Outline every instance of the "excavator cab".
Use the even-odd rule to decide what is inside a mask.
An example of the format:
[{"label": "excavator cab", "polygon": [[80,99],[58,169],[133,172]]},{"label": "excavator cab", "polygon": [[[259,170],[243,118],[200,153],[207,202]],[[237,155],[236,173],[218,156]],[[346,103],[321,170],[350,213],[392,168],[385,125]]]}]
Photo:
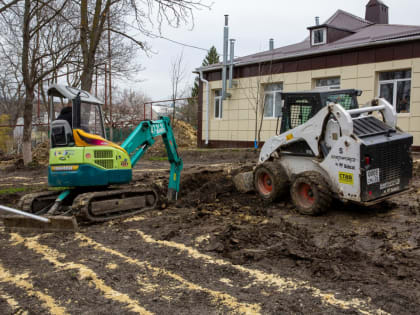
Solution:
[{"label": "excavator cab", "polygon": [[[51,148],[59,147],[76,146],[75,137],[73,134],[75,130],[79,130],[91,135],[95,135],[100,137],[106,139],[103,116],[101,107],[104,103],[89,93],[72,87],[57,84],[51,86],[48,90],[50,105],[50,117],[52,117],[51,130]],[[60,114],[56,113],[56,107],[62,107]],[[67,111],[65,107],[70,108]]]}]

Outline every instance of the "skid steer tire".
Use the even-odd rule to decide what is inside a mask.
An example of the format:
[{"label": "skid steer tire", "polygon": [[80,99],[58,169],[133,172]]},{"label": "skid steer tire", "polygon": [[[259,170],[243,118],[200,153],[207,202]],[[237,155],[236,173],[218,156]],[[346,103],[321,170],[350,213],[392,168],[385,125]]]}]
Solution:
[{"label": "skid steer tire", "polygon": [[330,206],[332,201],[331,192],[327,183],[323,178],[322,175],[316,172],[304,172],[296,177],[291,186],[290,191],[292,200],[299,213],[305,215],[319,215],[327,211]]},{"label": "skid steer tire", "polygon": [[272,202],[276,200],[283,195],[287,194],[288,188],[288,178],[286,173],[284,169],[281,164],[275,162],[269,161],[262,164],[258,165],[254,171],[254,186],[260,197],[264,200],[268,202]]}]

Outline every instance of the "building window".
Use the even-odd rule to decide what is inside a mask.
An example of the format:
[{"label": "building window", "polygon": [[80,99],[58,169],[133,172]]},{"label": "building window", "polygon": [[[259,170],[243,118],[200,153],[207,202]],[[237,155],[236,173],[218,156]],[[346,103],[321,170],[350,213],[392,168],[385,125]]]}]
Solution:
[{"label": "building window", "polygon": [[328,78],[316,79],[315,84],[316,89],[325,90],[329,90],[340,89],[340,77],[332,77]]},{"label": "building window", "polygon": [[322,28],[320,29],[316,29],[312,30],[312,45],[318,45],[325,44],[327,40],[326,28]]},{"label": "building window", "polygon": [[283,87],[283,83],[277,83],[273,84],[269,84],[264,86],[264,117],[273,118],[282,116],[282,101],[281,94]]},{"label": "building window", "polygon": [[379,92],[378,90],[379,97],[384,98],[391,104],[393,105],[397,113],[410,113],[410,103],[411,81],[411,70],[400,70],[402,71],[384,72],[379,73]]},{"label": "building window", "polygon": [[222,91],[220,90],[215,90],[214,93],[214,117],[217,119],[221,119],[222,117],[223,108],[222,107]]}]

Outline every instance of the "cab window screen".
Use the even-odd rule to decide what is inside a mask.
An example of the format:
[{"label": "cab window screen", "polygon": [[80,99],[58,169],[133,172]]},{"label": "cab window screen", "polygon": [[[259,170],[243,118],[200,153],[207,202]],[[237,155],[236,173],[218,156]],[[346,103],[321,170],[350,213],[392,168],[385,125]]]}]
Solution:
[{"label": "cab window screen", "polygon": [[305,123],[315,115],[320,108],[314,97],[289,97],[285,106],[283,115],[281,132],[284,132],[290,129],[292,129],[300,125]]},{"label": "cab window screen", "polygon": [[312,107],[308,105],[292,105],[290,110],[290,114],[291,128],[294,128],[304,123],[309,119],[311,112]]},{"label": "cab window screen", "polygon": [[353,99],[352,95],[346,94],[335,94],[331,95],[327,95],[329,96],[326,98],[326,104],[324,104],[325,106],[329,104],[327,103],[335,103],[339,104],[345,108],[347,110],[357,108],[357,104],[355,104],[354,97]]}]

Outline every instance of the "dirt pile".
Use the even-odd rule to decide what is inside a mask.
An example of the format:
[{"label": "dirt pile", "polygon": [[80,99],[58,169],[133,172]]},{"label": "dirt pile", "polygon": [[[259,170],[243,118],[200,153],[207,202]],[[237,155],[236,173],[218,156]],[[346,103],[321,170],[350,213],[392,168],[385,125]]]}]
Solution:
[{"label": "dirt pile", "polygon": [[33,161],[34,161],[39,164],[45,166],[47,166],[49,162],[49,141],[47,140],[37,145],[33,150]]},{"label": "dirt pile", "polygon": [[[28,167],[32,168],[36,167],[40,165],[43,166],[47,166],[49,162],[49,142],[48,140],[39,144],[34,148],[32,150],[32,156],[33,160]],[[24,168],[23,160],[21,154],[0,154],[0,169],[3,169],[11,171],[15,169],[20,169]]]},{"label": "dirt pile", "polygon": [[[172,124],[173,129],[176,142],[179,148],[195,148],[197,141],[197,130],[192,126],[186,122],[179,120],[175,120]],[[156,154],[157,153],[165,155],[165,147],[161,137],[157,137],[154,145],[150,148],[149,152]]]},{"label": "dirt pile", "polygon": [[416,159],[418,160],[414,160],[413,165],[413,175],[416,176],[420,175],[420,159]]},{"label": "dirt pile", "polygon": [[11,168],[11,170],[18,167],[17,164],[21,158],[21,156],[20,155],[12,154],[8,154],[2,153],[0,150],[0,169],[7,169]]},{"label": "dirt pile", "polygon": [[3,152],[0,149],[0,162],[10,161],[15,159],[16,157],[15,155],[11,154],[7,154]]},{"label": "dirt pile", "polygon": [[197,142],[197,131],[193,126],[188,123],[181,120],[175,120],[174,125],[174,131],[178,146],[181,147],[195,147]]}]

